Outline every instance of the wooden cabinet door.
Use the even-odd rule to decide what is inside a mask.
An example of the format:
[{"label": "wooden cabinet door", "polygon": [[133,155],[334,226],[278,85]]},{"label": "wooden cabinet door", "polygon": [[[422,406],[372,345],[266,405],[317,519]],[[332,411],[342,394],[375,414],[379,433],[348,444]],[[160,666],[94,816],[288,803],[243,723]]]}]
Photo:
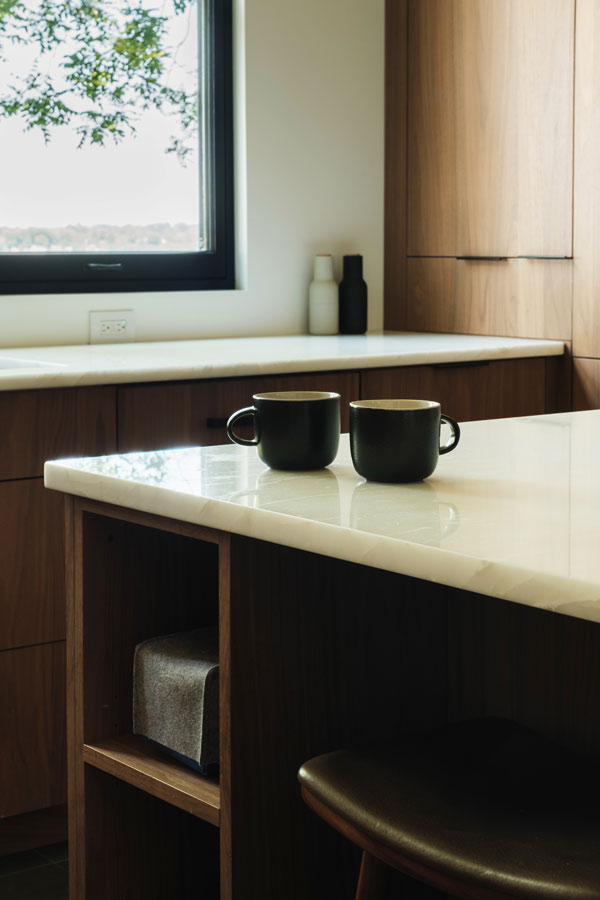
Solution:
[{"label": "wooden cabinet door", "polygon": [[229,444],[225,429],[226,419],[238,409],[252,405],[252,394],[263,391],[305,390],[337,391],[341,396],[342,431],[348,431],[348,403],[359,397],[359,378],[356,372],[310,373],[299,375],[271,376],[221,380],[128,386],[118,389],[118,403],[119,451],[147,450],[183,446]]},{"label": "wooden cabinet door", "polygon": [[64,499],[62,494],[44,488],[42,478],[0,483],[0,651],[16,647],[65,639],[65,557],[64,534]]},{"label": "wooden cabinet door", "polygon": [[62,457],[100,454],[114,452],[116,443],[115,388],[110,386],[40,390],[27,390],[0,392],[0,422],[2,434],[2,450],[0,454],[0,480],[42,476],[44,460]]},{"label": "wooden cabinet door", "polygon": [[65,656],[64,641],[0,652],[0,818],[58,805],[66,801]]},{"label": "wooden cabinet door", "polygon": [[410,0],[408,35],[408,215],[407,254],[441,256],[571,256],[574,33],[574,0]]},{"label": "wooden cabinet door", "polygon": [[364,399],[402,398],[435,400],[441,403],[442,411],[460,421],[540,414],[546,412],[546,359],[534,359],[481,362],[469,364],[420,366],[366,371],[362,378],[362,395]]},{"label": "wooden cabinet door", "polygon": [[504,261],[467,261],[450,258],[422,257],[407,259],[407,274],[406,301],[404,305],[403,328],[411,330],[569,340],[571,336],[571,300],[574,261],[562,259],[508,259]]}]

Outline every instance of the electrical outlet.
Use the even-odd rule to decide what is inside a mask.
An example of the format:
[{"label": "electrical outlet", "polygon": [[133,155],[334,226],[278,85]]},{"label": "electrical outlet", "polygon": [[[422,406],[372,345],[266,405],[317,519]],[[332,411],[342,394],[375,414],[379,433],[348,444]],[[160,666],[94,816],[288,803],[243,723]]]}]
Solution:
[{"label": "electrical outlet", "polygon": [[100,343],[131,342],[135,340],[135,315],[132,309],[127,310],[116,310],[90,311],[90,343]]}]

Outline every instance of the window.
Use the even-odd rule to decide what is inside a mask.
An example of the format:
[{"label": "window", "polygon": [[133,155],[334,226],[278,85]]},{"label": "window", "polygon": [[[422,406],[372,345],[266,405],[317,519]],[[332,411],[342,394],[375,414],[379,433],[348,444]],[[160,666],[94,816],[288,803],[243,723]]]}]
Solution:
[{"label": "window", "polygon": [[216,289],[233,287],[232,12],[229,0],[0,0],[0,289],[0,293],[37,293]]}]

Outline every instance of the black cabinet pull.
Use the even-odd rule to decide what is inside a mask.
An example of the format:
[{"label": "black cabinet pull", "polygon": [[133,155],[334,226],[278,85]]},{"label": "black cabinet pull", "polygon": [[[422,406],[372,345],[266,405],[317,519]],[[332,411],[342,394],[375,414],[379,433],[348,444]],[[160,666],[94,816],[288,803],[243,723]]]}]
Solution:
[{"label": "black cabinet pull", "polygon": [[212,417],[206,417],[206,427],[216,429],[224,429],[226,426],[227,418]]},{"label": "black cabinet pull", "polygon": [[462,261],[508,261],[508,257],[500,256],[460,256],[455,259]]},{"label": "black cabinet pull", "polygon": [[471,368],[489,366],[490,364],[490,360],[470,360],[472,361],[467,361],[445,362],[432,364],[432,367],[436,369],[463,368]]},{"label": "black cabinet pull", "polygon": [[524,255],[520,255],[516,258],[521,259],[546,260],[573,260],[573,256],[550,256],[526,254]]}]

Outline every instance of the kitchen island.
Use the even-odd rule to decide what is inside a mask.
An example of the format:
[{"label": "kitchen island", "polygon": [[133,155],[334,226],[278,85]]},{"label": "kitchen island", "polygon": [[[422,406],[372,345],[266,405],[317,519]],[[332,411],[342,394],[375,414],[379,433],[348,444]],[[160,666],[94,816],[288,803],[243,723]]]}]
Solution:
[{"label": "kitchen island", "polygon": [[[262,466],[253,449],[224,445],[46,463],[46,486],[67,493],[69,752],[73,898],[196,896],[200,879],[207,898],[351,898],[357,863],[352,850],[301,806],[295,776],[302,759],[346,743],[384,738],[469,715],[509,715],[590,752],[599,753],[600,577],[596,561],[600,535],[600,468],[597,464],[600,411],[466,423],[458,450],[441,459],[434,475],[421,484],[388,486],[366,483],[351,466],[346,436],[331,468],[315,473],[281,473]],[[131,666],[135,644],[146,637],[219,623],[221,768],[218,782],[205,779],[152,751],[131,734]]]},{"label": "kitchen island", "polygon": [[439,399],[447,413],[461,421],[559,412],[571,408],[570,358],[562,342],[463,335],[391,333],[359,335],[259,337],[57,347],[9,348],[0,352],[0,416],[6,436],[0,464],[0,651],[0,733],[7,736],[0,746],[0,855],[62,840],[66,831],[66,776],[64,720],[65,652],[63,498],[43,489],[43,462],[48,459],[226,443],[225,422],[234,410],[246,406],[256,391],[320,389],[339,392],[343,401],[343,430],[347,429],[348,402],[361,397],[407,396]]}]

